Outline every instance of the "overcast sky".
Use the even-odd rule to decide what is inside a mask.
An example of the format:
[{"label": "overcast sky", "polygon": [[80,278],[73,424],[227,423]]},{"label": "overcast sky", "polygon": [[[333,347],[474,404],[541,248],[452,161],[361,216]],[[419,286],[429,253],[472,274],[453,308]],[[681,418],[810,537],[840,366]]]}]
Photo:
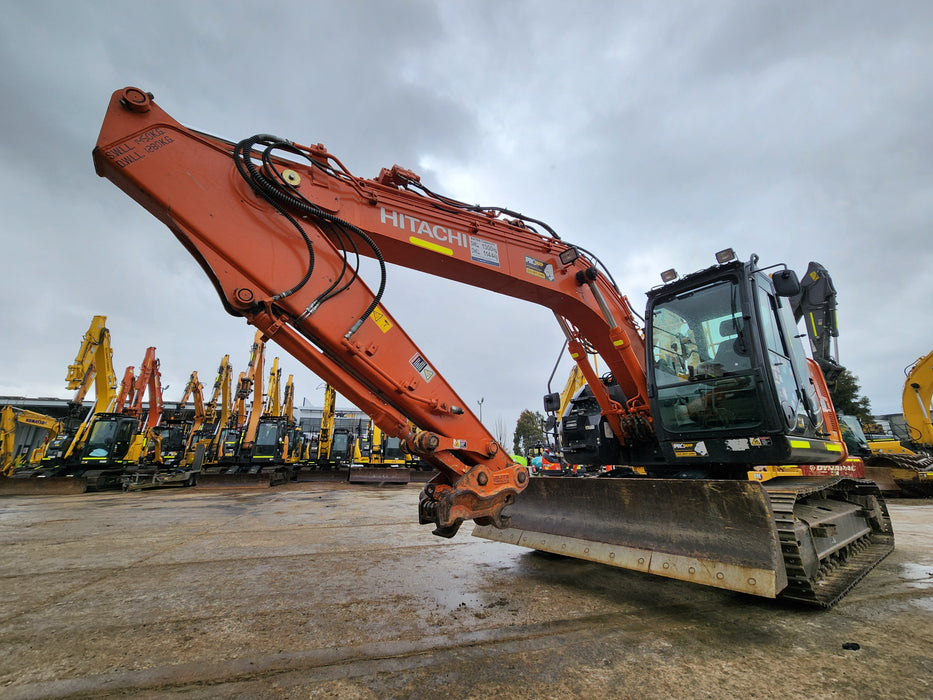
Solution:
[{"label": "overcast sky", "polygon": [[[64,375],[94,314],[107,315],[118,376],[141,361],[148,345],[157,348],[167,400],[178,400],[193,369],[209,389],[221,356],[230,354],[235,374],[245,368],[254,330],[225,313],[205,274],[165,227],[108,181],[95,176],[90,156],[112,91],[131,85],[153,93],[158,103],[181,123],[236,140],[261,132],[327,146],[354,174],[369,177],[396,163],[419,172],[428,187],[465,201],[508,207],[543,221],[600,257],[638,310],[666,267],[686,273],[712,264],[715,251],[732,245],[744,260],[756,252],[766,264],[784,262],[802,273],[811,259],[828,267],[839,293],[840,361],[856,374],[876,413],[899,412],[904,368],[933,347],[930,224],[933,219],[933,88],[933,2],[761,2],[704,0],[696,2],[361,2],[103,1],[6,0],[0,32],[2,253],[0,320],[0,396],[69,396]],[[384,303],[469,405],[493,431],[498,420],[511,432],[522,408],[538,410],[563,339],[548,310],[392,267]],[[324,383],[271,343],[266,357],[279,356],[283,374],[295,374],[296,398],[322,404]],[[560,390],[571,365],[564,359],[554,385]]]}]

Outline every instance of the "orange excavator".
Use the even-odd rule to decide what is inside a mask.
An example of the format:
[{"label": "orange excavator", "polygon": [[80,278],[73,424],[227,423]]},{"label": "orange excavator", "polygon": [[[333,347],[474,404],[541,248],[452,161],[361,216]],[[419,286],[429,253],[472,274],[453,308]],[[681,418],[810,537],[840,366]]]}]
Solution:
[{"label": "orange excavator", "polygon": [[[123,489],[127,491],[196,485],[203,457],[199,461],[194,458],[194,437],[201,429],[206,414],[202,391],[203,387],[198,378],[197,371],[192,371],[182,396],[175,410],[165,415],[159,425],[151,429],[149,438],[154,441],[152,458],[132,466],[121,478]],[[193,400],[194,408],[192,417],[186,407],[189,398]]]},{"label": "orange excavator", "polygon": [[229,355],[225,355],[219,365],[211,396],[203,407],[203,419],[199,428],[193,428],[184,460],[186,466],[216,463],[216,459],[222,428],[226,427],[232,413],[232,368],[229,361]]},{"label": "orange excavator", "polygon": [[[386,436],[399,437],[406,450],[439,470],[420,495],[418,518],[439,536],[453,537],[464,521],[473,520],[479,536],[766,597],[780,596],[823,607],[832,605],[895,546],[883,495],[850,464],[822,373],[805,355],[787,299],[800,291],[797,275],[782,265],[760,266],[756,255],[744,262],[723,250],[714,266],[681,277],[671,270],[649,294],[644,328],[609,272],[592,252],[565,240],[543,222],[505,208],[469,205],[433,192],[412,172],[396,166],[369,180],[354,176],[322,144],[307,146],[263,133],[235,143],[184,127],[161,109],[151,94],[132,86],[113,93],[93,155],[96,169],[168,226],[210,277],[226,311],[247,320],[370,416]],[[492,436],[382,302],[386,263],[394,263],[550,308],[587,383],[590,401],[580,401],[560,419],[564,447],[575,449],[573,463],[642,465],[645,478],[532,478]],[[802,464],[801,476],[753,479],[757,465]],[[377,259],[381,272],[374,289],[361,280],[357,265],[360,254]],[[590,359],[596,354],[605,372],[597,376]]]}]

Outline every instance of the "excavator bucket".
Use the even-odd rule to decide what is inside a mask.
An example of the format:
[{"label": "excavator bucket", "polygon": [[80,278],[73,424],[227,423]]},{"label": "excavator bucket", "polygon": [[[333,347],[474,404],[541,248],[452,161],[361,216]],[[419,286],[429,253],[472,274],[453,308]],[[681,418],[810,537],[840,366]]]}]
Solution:
[{"label": "excavator bucket", "polygon": [[889,520],[877,488],[864,482],[828,480],[817,486],[775,481],[767,486],[756,482],[678,479],[540,477],[531,479],[528,487],[503,513],[512,519],[505,530],[486,525],[474,527],[474,536],[620,567],[770,598],[781,596],[828,608],[894,547]]},{"label": "excavator bucket", "polygon": [[411,482],[411,469],[404,467],[350,466],[349,471],[348,482],[354,483],[406,484]]},{"label": "excavator bucket", "polygon": [[82,477],[31,477],[0,477],[0,496],[62,495],[83,494],[88,490],[87,480]]}]

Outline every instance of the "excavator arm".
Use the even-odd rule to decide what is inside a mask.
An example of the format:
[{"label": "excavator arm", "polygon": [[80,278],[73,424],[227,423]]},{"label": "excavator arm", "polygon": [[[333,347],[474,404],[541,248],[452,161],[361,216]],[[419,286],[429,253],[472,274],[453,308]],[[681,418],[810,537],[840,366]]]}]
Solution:
[{"label": "excavator arm", "polygon": [[933,423],[931,423],[931,400],[933,400],[933,350],[925,356],[920,358],[907,368],[905,372],[906,378],[903,391],[902,402],[904,417],[910,431],[912,440],[927,450],[933,449]]},{"label": "excavator arm", "polygon": [[800,293],[790,299],[795,321],[804,321],[814,360],[820,367],[829,389],[832,390],[838,377],[845,371],[845,367],[839,364],[835,344],[839,334],[837,318],[836,290],[828,270],[818,262],[811,261],[800,285]]},{"label": "excavator arm", "polygon": [[255,341],[252,347],[247,376],[252,392],[252,404],[243,437],[240,444],[240,450],[247,454],[254,444],[260,419],[263,413],[264,391],[262,374],[264,367],[265,347],[266,339],[261,332],[257,332]]},{"label": "excavator arm", "polygon": [[192,399],[194,404],[194,420],[191,431],[194,432],[200,429],[204,421],[206,412],[203,396],[203,386],[200,382],[196,371],[193,371],[190,375],[181,399],[178,401],[176,412],[178,418],[180,419],[189,399]]},{"label": "excavator arm", "polygon": [[90,388],[92,381],[95,387],[95,411],[101,412],[109,410],[116,396],[116,378],[112,364],[112,353],[109,331],[106,327],[106,316],[94,316],[88,330],[83,337],[82,342],[73,364],[69,365],[66,380],[68,389],[77,391],[72,400],[73,405],[80,406]]},{"label": "excavator arm", "polygon": [[263,417],[278,417],[282,415],[281,392],[280,388],[281,384],[281,370],[278,365],[278,357],[275,357],[269,373],[268,383],[268,387],[266,391],[266,399],[263,410]]},{"label": "excavator arm", "polygon": [[325,462],[330,459],[330,455],[333,438],[335,419],[336,390],[328,383],[325,387],[324,401],[322,411],[321,423],[318,434],[318,443],[317,458],[319,462]]},{"label": "excavator arm", "polygon": [[95,403],[75,430],[61,456],[61,461],[66,461],[83,446],[94,415],[114,410],[118,398],[116,377],[112,361],[112,351],[110,333],[106,326],[106,316],[98,315],[93,317],[90,326],[84,336],[73,364],[69,365],[66,380],[68,389],[76,391],[70,403],[73,410],[80,410],[85,397],[93,383],[95,391]]}]

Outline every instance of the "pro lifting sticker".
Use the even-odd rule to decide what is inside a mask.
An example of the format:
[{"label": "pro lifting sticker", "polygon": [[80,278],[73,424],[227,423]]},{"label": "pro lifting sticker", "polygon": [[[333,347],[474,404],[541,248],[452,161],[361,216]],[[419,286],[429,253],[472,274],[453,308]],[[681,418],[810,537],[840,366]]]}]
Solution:
[{"label": "pro lifting sticker", "polygon": [[528,274],[553,282],[555,278],[553,265],[526,255],[524,258],[525,262],[525,269]]}]

